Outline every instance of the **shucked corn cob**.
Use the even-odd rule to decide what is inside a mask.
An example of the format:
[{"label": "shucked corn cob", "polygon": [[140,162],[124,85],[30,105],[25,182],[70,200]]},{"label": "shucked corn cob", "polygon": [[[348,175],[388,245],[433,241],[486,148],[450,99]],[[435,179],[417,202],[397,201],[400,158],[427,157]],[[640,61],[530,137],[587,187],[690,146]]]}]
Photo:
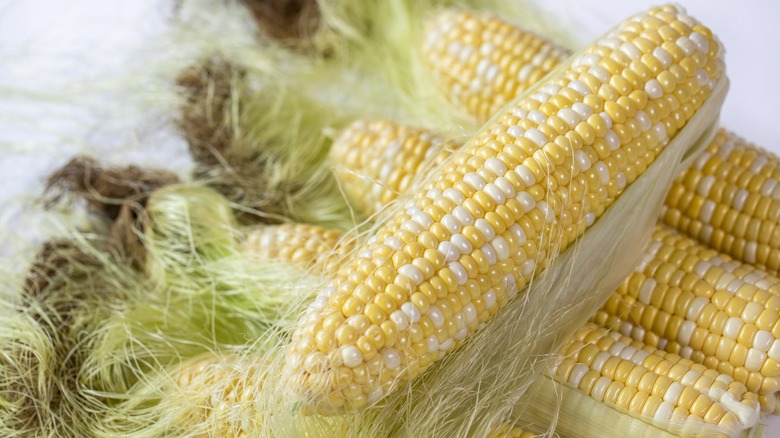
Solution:
[{"label": "shucked corn cob", "polygon": [[532,34],[490,15],[464,11],[447,11],[428,24],[424,37],[423,54],[427,63],[437,78],[443,85],[452,100],[459,103],[473,116],[482,123],[517,96],[550,72],[570,55],[568,51]]},{"label": "shucked corn cob", "polygon": [[304,224],[284,224],[280,225],[264,225],[254,230],[247,235],[244,247],[244,252],[251,257],[263,260],[284,260],[301,269],[315,268],[328,273],[335,271],[341,264],[343,254],[349,253],[354,246],[354,240],[343,239],[343,233],[339,230]]},{"label": "shucked corn cob", "polygon": [[711,247],[748,263],[759,266],[776,275],[780,267],[780,160],[771,154],[722,129],[715,140],[704,154],[696,163],[674,182],[666,201],[662,214],[663,221]]},{"label": "shucked corn cob", "polygon": [[776,396],[780,390],[780,279],[769,276],[759,269],[733,261],[726,256],[707,248],[663,225],[659,225],[643,264],[620,287],[593,319],[602,326],[615,328],[624,334],[647,344],[690,359],[734,378],[761,396],[762,408],[770,411],[776,409]]},{"label": "shucked corn cob", "polygon": [[346,263],[310,307],[302,324],[295,332],[288,352],[287,375],[305,407],[327,414],[378,399],[394,384],[416,376],[460,343],[510,300],[544,266],[549,244],[565,250],[648,165],[705,100],[722,71],[719,45],[705,28],[674,7],[666,6],[633,18],[578,56],[571,66],[549,80],[536,95],[519,101],[473,139],[447,163],[397,216],[378,231],[376,238],[358,251],[359,256]]},{"label": "shucked corn cob", "polygon": [[368,218],[409,188],[418,171],[427,165],[437,166],[455,145],[426,130],[379,120],[375,121],[360,121],[355,122],[345,129],[334,142],[330,153],[337,165],[336,172],[347,195]]},{"label": "shucked corn cob", "polygon": [[566,384],[588,395],[597,401],[621,408],[642,418],[665,423],[671,420],[679,426],[692,419],[738,431],[755,426],[758,420],[758,403],[757,396],[740,383],[725,375],[677,355],[665,352],[592,324],[587,324],[575,334],[561,352],[565,358],[555,367],[554,375]]}]

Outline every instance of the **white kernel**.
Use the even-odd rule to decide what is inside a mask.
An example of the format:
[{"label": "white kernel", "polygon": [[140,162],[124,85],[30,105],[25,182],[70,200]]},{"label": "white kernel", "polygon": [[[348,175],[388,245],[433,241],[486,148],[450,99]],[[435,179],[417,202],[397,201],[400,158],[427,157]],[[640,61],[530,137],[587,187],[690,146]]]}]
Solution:
[{"label": "white kernel", "polygon": [[577,102],[572,105],[572,109],[584,120],[591,115],[592,115],[593,111],[591,107],[581,102]]},{"label": "white kernel", "polygon": [[525,243],[526,239],[526,235],[524,231],[520,225],[518,224],[513,224],[509,229],[509,231],[513,233],[517,238],[518,240],[518,244],[522,244]]},{"label": "white kernel", "polygon": [[697,263],[694,267],[694,271],[698,276],[703,277],[705,276],[707,271],[709,270],[712,265],[711,263],[705,260],[701,260],[697,262]]},{"label": "white kernel", "polygon": [[523,136],[525,132],[523,129],[518,126],[514,125],[511,125],[507,130],[507,134],[515,138],[519,138]]},{"label": "white kernel", "polygon": [[520,203],[526,213],[530,211],[535,207],[536,203],[533,197],[526,191],[523,191],[517,194],[516,198]]},{"label": "white kernel", "polygon": [[403,246],[403,244],[400,239],[394,236],[391,236],[384,241],[385,245],[395,250],[400,250]]},{"label": "white kernel", "polygon": [[430,188],[426,194],[427,199],[435,200],[443,196],[443,192],[439,189],[437,188]]},{"label": "white kernel", "polygon": [[486,243],[480,249],[487,259],[488,264],[492,266],[493,265],[497,262],[497,256],[495,251],[492,246]]},{"label": "white kernel", "polygon": [[489,196],[498,204],[503,204],[506,199],[504,194],[502,190],[493,183],[488,183],[485,187],[483,191]]},{"label": "white kernel", "polygon": [[641,365],[651,354],[651,353],[645,350],[637,350],[635,354],[633,355],[632,360],[634,362]]},{"label": "white kernel", "polygon": [[591,163],[587,153],[581,150],[577,150],[574,154],[576,161],[579,166],[580,170],[583,171],[587,170],[591,167]]},{"label": "white kernel", "polygon": [[453,209],[453,216],[462,224],[460,225],[466,226],[473,225],[474,221],[474,218],[466,208],[462,206],[458,206]]},{"label": "white kernel", "polygon": [[545,201],[541,201],[537,203],[537,207],[541,212],[544,217],[546,223],[552,223],[555,217],[555,215],[553,211]]},{"label": "white kernel", "polygon": [[464,306],[462,311],[465,319],[466,324],[471,325],[477,318],[477,311],[475,305],[470,303]]},{"label": "white kernel", "polygon": [[679,382],[685,386],[692,386],[701,376],[701,372],[691,369],[684,374]]},{"label": "white kernel", "polygon": [[575,111],[569,108],[564,108],[557,112],[557,116],[564,120],[568,124],[570,128],[574,128],[582,119]]},{"label": "white kernel", "polygon": [[603,185],[607,185],[610,181],[610,177],[608,168],[604,162],[599,161],[593,166],[600,180]]},{"label": "white kernel", "polygon": [[709,49],[709,42],[705,36],[697,32],[692,32],[689,37],[691,41],[695,43],[699,51],[704,52],[702,53],[707,53]]},{"label": "white kernel", "polygon": [[468,330],[467,328],[463,328],[457,332],[456,333],[453,338],[456,341],[461,341],[465,339],[468,335]]},{"label": "white kernel", "polygon": [[753,341],[753,348],[759,351],[764,352],[768,352],[772,344],[775,339],[771,332],[763,330],[756,331]]},{"label": "white kernel", "polygon": [[461,254],[455,245],[450,241],[441,241],[438,246],[438,251],[445,257],[445,261],[449,262],[457,260]]},{"label": "white kernel", "polygon": [[401,306],[400,310],[406,315],[408,319],[411,323],[415,323],[419,322],[421,315],[419,310],[413,303],[409,302],[404,302]]},{"label": "white kernel", "polygon": [[673,60],[670,54],[663,48],[659,46],[655,48],[653,52],[653,56],[662,64],[663,68],[668,68],[672,64]]},{"label": "white kernel", "polygon": [[627,186],[627,180],[626,175],[622,172],[617,172],[616,177],[616,182],[618,186],[619,189],[622,190]]},{"label": "white kernel", "polygon": [[666,338],[660,338],[658,342],[658,349],[662,350],[665,349],[668,343],[668,339]]},{"label": "white kernel", "polygon": [[412,220],[419,224],[423,229],[429,229],[434,223],[432,218],[426,213],[422,211],[418,211],[412,216]]},{"label": "white kernel", "polygon": [[659,142],[663,143],[667,140],[668,140],[666,128],[663,123],[660,122],[655,125],[654,125],[653,129],[657,138]]},{"label": "white kernel", "polygon": [[501,236],[497,236],[491,241],[491,245],[495,251],[498,261],[501,262],[509,258],[510,254],[508,244],[505,239]]},{"label": "white kernel", "polygon": [[705,224],[709,224],[711,222],[712,216],[716,207],[716,205],[714,201],[707,199],[703,204],[700,213],[700,218]]},{"label": "white kernel", "polygon": [[540,124],[540,125],[546,122],[547,118],[544,114],[537,110],[533,110],[529,112],[528,118],[535,123]]},{"label": "white kernel", "polygon": [[653,99],[657,99],[663,96],[663,90],[659,82],[655,79],[649,79],[645,84],[645,90],[649,97]]},{"label": "white kernel", "polygon": [[403,221],[400,228],[404,230],[408,231],[414,234],[419,234],[423,231],[425,231],[423,229],[418,223],[411,220],[407,220]]},{"label": "white kernel", "polygon": [[627,346],[620,352],[620,358],[624,360],[631,360],[636,352],[637,352],[637,347]]},{"label": "white kernel", "polygon": [[496,78],[500,71],[499,66],[492,64],[488,69],[485,75],[485,78],[488,84],[490,84],[494,82]]},{"label": "white kernel", "polygon": [[530,97],[530,98],[540,103],[546,103],[549,99],[551,96],[550,94],[542,92],[534,94]]},{"label": "white kernel", "polygon": [[704,307],[709,303],[709,300],[705,297],[700,296],[693,299],[689,307],[686,311],[686,316],[685,316],[687,320],[695,321],[699,316]]},{"label": "white kernel", "polygon": [[486,307],[489,310],[496,306],[496,296],[495,292],[491,289],[486,292],[483,297],[485,301]]},{"label": "white kernel", "polygon": [[770,197],[775,189],[778,185],[778,181],[774,179],[768,179],[761,185],[760,192],[761,196],[766,197]]},{"label": "white kernel", "polygon": [[535,66],[533,64],[529,63],[524,65],[523,66],[519,71],[517,76],[519,81],[521,82],[525,82],[529,77],[533,71]]},{"label": "white kernel", "polygon": [[697,193],[701,196],[706,198],[709,194],[711,189],[715,182],[715,177],[711,175],[705,175],[700,181],[697,187]]},{"label": "white kernel", "polygon": [[653,417],[655,421],[666,422],[670,419],[674,409],[674,405],[667,401],[662,401],[659,406]]},{"label": "white kernel", "polygon": [[637,298],[642,304],[649,305],[652,299],[653,292],[657,286],[657,281],[653,278],[647,278],[640,287],[639,293]]},{"label": "white kernel", "polygon": [[470,172],[463,176],[463,181],[470,185],[476,190],[482,190],[486,184],[484,180],[481,176],[474,172]]},{"label": "white kernel", "polygon": [[483,58],[482,60],[477,63],[477,74],[481,76],[484,75],[487,70],[490,63],[488,60]]},{"label": "white kernel", "polygon": [[633,43],[629,42],[624,42],[620,47],[620,51],[633,60],[640,58],[642,53]]},{"label": "white kernel", "polygon": [[481,233],[486,240],[492,239],[495,235],[495,231],[487,220],[480,218],[475,221],[475,226]]},{"label": "white kernel", "polygon": [[458,205],[462,204],[465,200],[465,196],[461,192],[454,188],[445,189],[443,194],[445,198],[449,199],[449,200]]},{"label": "white kernel", "polygon": [[686,36],[682,36],[677,39],[676,43],[683,51],[688,56],[692,54],[696,49],[696,44],[687,37]]},{"label": "white kernel", "polygon": [[602,38],[602,39],[598,41],[598,45],[601,46],[610,48],[614,50],[620,49],[619,48],[623,41],[618,38],[614,37],[609,37],[607,38]]},{"label": "white kernel", "polygon": [[442,217],[441,222],[444,227],[451,233],[456,233],[461,232],[462,226],[458,220],[451,214],[447,214]]},{"label": "white kernel", "polygon": [[688,359],[690,359],[693,353],[693,349],[689,346],[683,346],[680,350],[678,354],[682,357]]},{"label": "white kernel", "polygon": [[724,337],[736,340],[742,327],[743,327],[744,323],[741,318],[735,317],[729,317],[726,322],[723,329],[723,335]]},{"label": "white kernel", "polygon": [[448,52],[450,56],[455,56],[462,50],[463,46],[461,42],[457,41],[454,41],[449,44],[448,48]]},{"label": "white kernel", "polygon": [[439,350],[439,343],[438,338],[434,335],[430,335],[426,340],[428,353],[433,353]]},{"label": "white kernel", "polygon": [[448,351],[454,344],[453,338],[449,338],[444,342],[440,344],[439,349],[441,351]]},{"label": "white kernel", "polygon": [[536,267],[536,264],[534,260],[530,259],[528,259],[523,263],[521,273],[523,277],[523,278],[528,279],[533,275]]},{"label": "white kernel", "polygon": [[604,83],[608,83],[610,76],[609,72],[601,66],[596,65],[592,67],[588,70],[588,73],[595,77],[600,81]]},{"label": "white kernel", "polygon": [[608,113],[607,113],[603,111],[599,113],[599,115],[602,119],[606,125],[607,129],[611,129],[613,122],[611,118]]},{"label": "white kernel", "polygon": [[580,382],[589,369],[587,365],[581,363],[577,363],[572,370],[568,381],[570,386],[575,388],[578,387]]},{"label": "white kernel", "polygon": [[398,270],[398,273],[403,276],[408,278],[417,285],[421,284],[424,280],[424,276],[421,270],[415,266],[411,264],[401,266]]},{"label": "white kernel", "polygon": [[467,282],[468,278],[467,272],[463,266],[459,262],[455,261],[448,264],[449,269],[453,272],[456,278],[457,283],[462,286]]},{"label": "white kernel", "polygon": [[697,326],[695,322],[688,320],[684,320],[680,326],[677,336],[677,341],[682,345],[689,345],[692,336]]},{"label": "white kernel", "polygon": [[401,364],[401,358],[400,353],[396,350],[392,348],[385,348],[380,351],[383,360],[388,369],[392,370],[398,368]]},{"label": "white kernel", "polygon": [[709,84],[710,80],[708,73],[703,69],[699,69],[696,73],[696,78],[700,86],[705,86]]},{"label": "white kernel", "polygon": [[535,178],[532,172],[524,165],[520,163],[514,170],[518,175],[521,179],[527,188],[528,187],[533,186],[536,182]]},{"label": "white kernel", "polygon": [[493,182],[503,193],[506,198],[511,198],[515,196],[516,192],[514,187],[511,182],[504,177],[500,176]]},{"label": "white kernel", "polygon": [[575,79],[575,80],[570,81],[567,87],[573,90],[582,95],[587,95],[592,93],[592,92],[585,83]]},{"label": "white kernel", "polygon": [[616,133],[612,129],[608,129],[604,135],[604,139],[608,147],[613,151],[618,149],[621,145],[619,138]]},{"label": "white kernel", "polygon": [[768,162],[767,158],[759,155],[750,165],[750,170],[754,172],[755,173],[763,173],[761,172],[763,168]]},{"label": "white kernel", "polygon": [[468,254],[472,252],[473,248],[470,242],[466,237],[461,234],[455,234],[451,236],[450,240],[457,250],[462,254]]},{"label": "white kernel", "polygon": [[756,372],[760,370],[767,358],[767,354],[766,353],[754,348],[750,348],[748,351],[747,358],[745,364],[745,369],[750,372]]},{"label": "white kernel", "polygon": [[639,125],[642,132],[648,131],[652,127],[652,123],[650,118],[645,111],[639,111],[635,114],[635,118]]},{"label": "white kernel", "polygon": [[598,65],[599,61],[601,60],[601,56],[595,53],[588,53],[582,55],[578,58],[579,60],[578,64],[580,65],[593,66]]},{"label": "white kernel", "polygon": [[749,195],[748,191],[744,189],[739,189],[736,193],[733,200],[732,205],[737,211],[741,212],[747,199]]},{"label": "white kernel", "polygon": [[539,146],[543,146],[549,141],[544,133],[535,128],[532,128],[526,131],[525,136],[527,138]]},{"label": "white kernel", "polygon": [[354,368],[358,366],[363,363],[363,359],[362,355],[360,351],[356,346],[352,345],[348,345],[343,347],[342,346],[341,355],[344,365],[350,368]]},{"label": "white kernel", "polygon": [[484,42],[480,47],[480,53],[486,57],[490,55],[493,51],[495,47],[492,43],[488,42]]},{"label": "white kernel", "polygon": [[507,169],[504,163],[500,160],[493,157],[489,157],[485,162],[485,167],[496,175],[500,176],[506,173]]},{"label": "white kernel", "polygon": [[558,93],[562,88],[562,87],[556,84],[549,83],[545,85],[540,89],[544,92],[553,95]]},{"label": "white kernel", "polygon": [[443,326],[445,322],[445,318],[442,312],[437,306],[433,305],[428,309],[427,316],[431,321],[435,328],[439,328]]}]

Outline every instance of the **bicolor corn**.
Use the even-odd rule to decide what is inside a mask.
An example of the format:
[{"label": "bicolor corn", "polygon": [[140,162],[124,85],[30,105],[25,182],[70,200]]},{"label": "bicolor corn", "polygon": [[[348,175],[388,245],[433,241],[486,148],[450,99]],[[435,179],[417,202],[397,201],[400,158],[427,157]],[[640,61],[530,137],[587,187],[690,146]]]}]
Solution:
[{"label": "bicolor corn", "polygon": [[338,271],[329,285],[320,292],[293,336],[285,371],[292,389],[305,408],[322,413],[335,413],[347,408],[363,406],[382,397],[394,385],[417,376],[467,338],[519,292],[533,276],[543,271],[550,246],[562,250],[582,234],[641,173],[702,104],[722,72],[720,46],[707,29],[673,6],[664,6],[630,19],[573,59],[572,64],[540,86],[539,91],[506,110],[435,172],[402,210],[379,229],[375,237]]}]

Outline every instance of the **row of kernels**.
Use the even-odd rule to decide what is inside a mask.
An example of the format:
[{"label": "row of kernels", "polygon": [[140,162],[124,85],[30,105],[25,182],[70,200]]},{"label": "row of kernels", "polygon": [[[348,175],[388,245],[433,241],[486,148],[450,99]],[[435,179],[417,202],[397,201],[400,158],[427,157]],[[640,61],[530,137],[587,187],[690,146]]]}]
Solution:
[{"label": "row of kernels", "polygon": [[308,269],[312,268],[325,272],[333,272],[339,267],[345,254],[349,253],[354,245],[353,241],[344,239],[341,231],[322,227],[302,224],[283,224],[281,225],[265,225],[257,227],[247,234],[243,249],[244,253],[253,258],[261,260],[282,260],[302,269]]}]

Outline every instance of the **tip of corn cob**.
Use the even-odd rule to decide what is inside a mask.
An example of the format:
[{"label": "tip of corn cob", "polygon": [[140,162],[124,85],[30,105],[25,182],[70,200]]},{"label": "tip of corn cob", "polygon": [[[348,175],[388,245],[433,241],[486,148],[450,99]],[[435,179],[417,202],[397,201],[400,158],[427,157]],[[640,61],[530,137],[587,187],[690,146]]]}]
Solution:
[{"label": "tip of corn cob", "polygon": [[310,411],[333,413],[375,402],[396,386],[420,374],[477,330],[521,290],[529,279],[544,268],[542,242],[568,245],[579,237],[653,160],[706,100],[724,69],[719,45],[708,30],[674,6],[665,6],[630,19],[580,54],[530,96],[515,102],[431,177],[428,184],[358,252],[359,256],[345,264],[308,310],[290,345],[285,373],[295,397]]}]

